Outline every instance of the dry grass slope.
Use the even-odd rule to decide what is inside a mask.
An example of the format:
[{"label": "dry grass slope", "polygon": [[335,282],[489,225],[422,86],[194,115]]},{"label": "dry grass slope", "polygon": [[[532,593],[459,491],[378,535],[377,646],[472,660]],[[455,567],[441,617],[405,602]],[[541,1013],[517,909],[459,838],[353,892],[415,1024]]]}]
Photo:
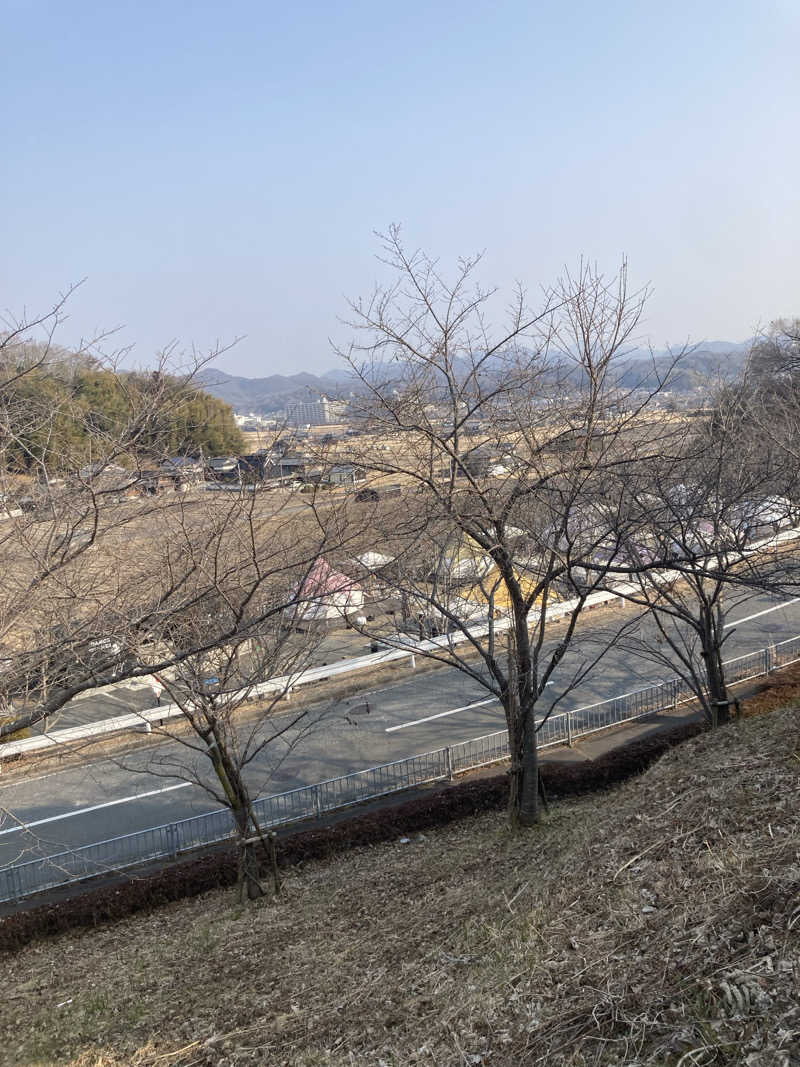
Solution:
[{"label": "dry grass slope", "polygon": [[359,851],[292,871],[282,900],[238,911],[229,892],[213,893],[99,930],[41,942],[6,958],[1,1049],[7,1064],[79,1064],[83,1067],[187,1067],[191,1065],[480,1065],[544,1064],[560,1067],[628,1065],[786,1067],[800,1063],[800,736],[797,710],[784,710],[742,722],[674,749],[644,775],[605,796],[557,803],[542,828],[519,838],[509,836],[499,815],[482,816],[411,840]]}]

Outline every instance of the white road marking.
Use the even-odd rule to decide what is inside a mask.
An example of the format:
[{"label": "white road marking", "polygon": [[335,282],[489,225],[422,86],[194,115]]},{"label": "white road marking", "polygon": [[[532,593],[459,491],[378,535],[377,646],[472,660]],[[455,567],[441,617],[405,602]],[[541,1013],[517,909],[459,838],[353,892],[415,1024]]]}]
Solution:
[{"label": "white road marking", "polygon": [[498,702],[498,698],[492,697],[490,698],[476,702],[472,704],[442,712],[429,716],[396,725],[385,729],[387,733],[396,731],[407,727],[416,725],[458,713],[465,710],[469,710],[479,707]]},{"label": "white road marking", "polygon": [[23,832],[38,826],[79,815],[93,812],[99,810],[176,790],[192,786],[192,782],[182,782],[164,788],[137,794],[49,817],[32,822],[24,823],[14,827],[0,831],[0,836],[18,832]]},{"label": "white road marking", "polygon": [[798,597],[753,614],[744,618],[734,620],[734,621],[725,625],[724,630],[741,624],[747,622],[788,606],[795,603],[800,602],[800,597]]},{"label": "white road marking", "polygon": [[[424,723],[452,715],[463,711],[485,706],[489,704],[499,702],[498,698],[492,697],[471,704],[400,724],[384,729],[387,733],[396,731],[408,727]],[[553,684],[551,681],[545,684],[549,686]]]}]

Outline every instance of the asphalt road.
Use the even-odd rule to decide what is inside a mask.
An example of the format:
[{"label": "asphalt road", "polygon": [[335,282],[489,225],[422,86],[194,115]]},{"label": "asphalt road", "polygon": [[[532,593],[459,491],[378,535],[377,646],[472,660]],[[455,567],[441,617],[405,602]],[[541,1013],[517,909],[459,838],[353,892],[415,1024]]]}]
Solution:
[{"label": "asphalt road", "polygon": [[[46,721],[47,731],[86,725],[133,712],[151,709],[157,705],[157,696],[151,685],[143,678],[88,691],[72,700]],[[335,663],[347,659],[370,654],[370,640],[351,629],[335,628],[314,647],[303,663],[310,667]],[[32,727],[33,733],[44,732],[45,724],[41,722]],[[298,642],[305,640],[300,635]]]},{"label": "asphalt road", "polygon": [[[317,705],[300,722],[290,701],[281,717],[270,721],[270,729],[285,729],[284,736],[270,743],[247,771],[250,784],[257,796],[271,794],[473,738],[505,727],[501,708],[477,682],[452,667],[417,674],[339,702]],[[0,784],[0,865],[47,855],[211,811],[221,806],[199,786],[182,780],[186,773],[205,777],[208,757],[169,738],[121,757],[96,759],[83,764]],[[557,705],[557,711],[576,709],[651,684],[670,673],[663,667],[614,647]],[[726,657],[738,656],[800,633],[800,602],[757,597],[731,611],[731,636],[726,645]],[[559,667],[542,710],[561,695],[573,676],[594,661],[599,647],[598,628],[589,617],[572,650]],[[643,622],[643,635],[653,640],[652,623]]]}]

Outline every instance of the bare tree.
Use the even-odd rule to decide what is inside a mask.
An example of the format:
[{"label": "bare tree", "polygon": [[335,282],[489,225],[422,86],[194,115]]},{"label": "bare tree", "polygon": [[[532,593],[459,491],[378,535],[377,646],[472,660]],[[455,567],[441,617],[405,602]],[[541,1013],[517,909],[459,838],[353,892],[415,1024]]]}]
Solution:
[{"label": "bare tree", "polygon": [[[275,893],[279,888],[274,838],[262,825],[254,805],[277,765],[310,729],[319,725],[319,714],[283,702],[294,682],[307,666],[323,634],[309,630],[299,640],[282,606],[270,615],[258,610],[256,622],[231,619],[222,624],[220,615],[236,613],[224,597],[212,605],[209,601],[187,616],[164,637],[178,662],[161,676],[168,696],[180,710],[181,718],[163,723],[157,731],[173,743],[160,746],[147,766],[148,773],[180,778],[200,786],[234,817],[239,858],[239,894],[253,899],[264,893],[262,870],[265,858],[271,861]],[[236,634],[227,644],[217,643],[220,626]],[[211,646],[183,657],[183,649],[201,645]]]},{"label": "bare tree", "polygon": [[[201,512],[191,508],[173,510],[164,518],[162,549],[157,550],[147,613],[123,608],[128,624],[126,647],[135,649],[136,661],[155,671],[181,715],[156,728],[170,742],[147,762],[146,773],[180,777],[200,786],[233,815],[239,850],[239,885],[252,898],[263,893],[258,854],[264,850],[274,858],[274,843],[261,825],[254,805],[283,759],[324,719],[346,714],[338,707],[309,709],[283,703],[328,632],[322,620],[331,616],[338,624],[362,603],[354,597],[353,583],[329,569],[324,555],[345,551],[358,526],[344,524],[337,507],[312,506],[302,493],[273,493],[254,485],[216,496]],[[272,867],[277,890],[277,868]]]},{"label": "bare tree", "polygon": [[631,603],[647,609],[659,635],[656,641],[627,635],[626,644],[645,657],[676,671],[698,700],[711,726],[729,721],[732,702],[724,668],[724,648],[736,629],[727,621],[732,609],[761,593],[782,591],[795,583],[794,547],[775,537],[796,524],[799,509],[785,493],[796,477],[781,450],[743,424],[738,406],[725,402],[717,405],[712,418],[697,422],[671,457],[663,457],[659,463],[630,470],[626,484],[627,507],[624,526],[618,529],[613,559],[600,561],[607,578],[629,578],[616,591]]},{"label": "bare tree", "polygon": [[[495,696],[504,708],[511,750],[509,818],[517,826],[537,821],[539,788],[537,731],[558,700],[549,701],[544,717],[536,717],[545,691],[571,645],[587,600],[605,577],[597,568],[578,586],[572,575],[614,531],[614,492],[629,467],[657,454],[675,432],[674,425],[646,419],[664,377],[649,388],[619,389],[617,366],[636,334],[648,293],[628,291],[626,265],[610,280],[585,262],[544,293],[541,310],[529,311],[523,292],[517,291],[504,329],[491,329],[487,315],[492,294],[475,284],[478,259],[462,261],[451,283],[423,253],[407,254],[396,227],[383,240],[383,257],[395,280],[351,307],[356,340],[342,354],[359,378],[363,395],[360,416],[363,433],[353,459],[374,473],[417,488],[381,535],[393,560],[396,590],[405,614],[416,615],[450,635],[426,655],[458,667]],[[452,560],[462,561],[472,558],[471,593],[454,596]],[[548,622],[558,601],[569,603],[558,638],[549,642]],[[562,685],[567,690],[598,658],[593,654]],[[475,626],[475,590],[482,606],[483,626]],[[643,360],[642,381],[654,365]]]},{"label": "bare tree", "polygon": [[[253,605],[260,603],[261,620],[272,618],[293,601],[292,584],[328,545],[332,528],[299,498],[283,490],[272,494],[250,485],[235,493],[206,494],[201,485],[189,492],[171,491],[181,478],[163,473],[174,442],[175,417],[180,421],[200,359],[180,373],[169,352],[152,372],[130,375],[90,346],[75,355],[56,348],[52,335],[63,314],[61,303],[39,322],[17,324],[0,339],[0,479],[5,514],[0,515],[0,557],[4,573],[0,604],[0,739],[53,719],[77,694],[127,678],[144,677],[237,638],[259,621]],[[248,589],[248,597],[192,645],[174,649],[160,637],[212,595],[233,595],[233,589]],[[68,379],[81,359],[110,370],[114,418],[104,418],[100,408],[78,401]],[[36,325],[46,330],[43,343],[29,338]],[[278,604],[264,598],[273,585]],[[50,384],[57,404],[46,404]],[[32,408],[25,390],[34,383]]]},{"label": "bare tree", "polygon": [[714,422],[724,426],[734,425],[741,436],[768,456],[778,450],[786,459],[783,470],[785,494],[797,495],[797,474],[800,451],[797,444],[800,421],[800,319],[774,321],[767,330],[755,338],[740,378],[716,394],[714,409]]}]

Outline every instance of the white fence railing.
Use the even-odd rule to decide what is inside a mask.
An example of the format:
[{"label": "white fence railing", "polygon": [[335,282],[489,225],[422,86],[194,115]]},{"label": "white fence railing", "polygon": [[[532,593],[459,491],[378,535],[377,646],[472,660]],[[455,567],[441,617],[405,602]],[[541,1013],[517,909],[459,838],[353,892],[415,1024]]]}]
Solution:
[{"label": "white fence railing", "polygon": [[[433,782],[447,780],[457,774],[509,758],[507,731],[501,730],[481,737],[260,799],[253,806],[265,830],[320,817],[326,813]],[[37,893],[159,859],[170,859],[187,852],[234,838],[235,829],[230,811],[224,809],[93,844],[0,868],[0,902],[20,900]],[[675,678],[598,703],[553,715],[538,725],[540,748],[563,744],[604,729],[668,709],[695,698],[684,682]],[[736,684],[800,661],[800,635],[726,662],[728,683]]]},{"label": "white fence railing", "polygon": [[[244,698],[248,700],[270,695],[283,694],[289,697],[294,689],[367,669],[372,669],[407,658],[415,665],[415,656],[429,651],[462,643],[468,639],[462,632],[421,641],[404,641],[402,646],[344,660],[339,663],[310,668],[292,676],[281,676],[230,694],[230,699]],[[153,726],[182,717],[183,713],[177,704],[166,704],[153,708],[107,719],[95,723],[46,732],[35,736],[0,744],[0,768],[4,759],[36,753],[62,745],[95,738],[103,735],[132,730],[150,732]],[[555,622],[569,612],[576,602],[566,601],[549,609],[548,618]],[[611,592],[593,593],[587,600],[587,606],[591,607],[617,600],[618,596]],[[488,624],[472,626],[473,637],[485,636],[488,631]],[[501,619],[493,623],[496,633],[508,629],[509,619]]]},{"label": "white fence railing", "polygon": [[[414,667],[416,655],[439,648],[457,645],[468,640],[466,634],[458,632],[422,641],[413,641],[397,635],[398,645],[381,651],[302,671],[295,676],[282,676],[231,694],[232,700],[244,696],[248,699],[284,693],[289,697],[293,689],[408,658]],[[136,730],[150,732],[152,726],[179,717],[183,714],[176,704],[162,706],[85,725],[53,731],[15,741],[0,743],[0,769],[3,759],[24,755],[121,731]],[[617,583],[612,590],[593,593],[586,598],[585,607],[591,609],[620,599],[623,593],[637,593],[640,587],[635,583]],[[754,543],[744,551],[745,556],[796,539],[800,533],[800,527],[786,530]],[[556,622],[572,611],[578,600],[569,600],[548,607],[548,621]],[[653,579],[662,581],[680,577],[677,571],[654,572]],[[484,637],[489,631],[489,622],[471,627],[473,637]],[[492,622],[495,632],[503,632],[511,623],[505,618]],[[536,622],[535,614],[530,618],[531,626]]]}]

